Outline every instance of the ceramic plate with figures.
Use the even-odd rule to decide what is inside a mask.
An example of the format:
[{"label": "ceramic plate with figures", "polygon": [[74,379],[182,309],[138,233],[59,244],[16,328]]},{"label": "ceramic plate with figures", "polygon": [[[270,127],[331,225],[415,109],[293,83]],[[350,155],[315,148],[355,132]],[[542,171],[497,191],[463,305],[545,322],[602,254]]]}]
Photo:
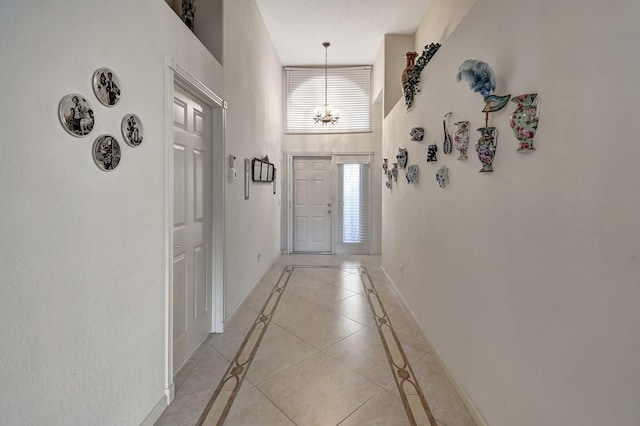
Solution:
[{"label": "ceramic plate with figures", "polygon": [[109,68],[104,67],[96,70],[93,76],[93,89],[96,96],[101,103],[106,106],[111,107],[115,106],[120,101],[122,94],[122,86],[119,78],[115,72]]},{"label": "ceramic plate with figures", "polygon": [[143,140],[143,127],[142,122],[138,116],[134,114],[127,114],[122,121],[121,128],[123,137],[125,141],[129,146],[136,147],[140,145]]},{"label": "ceramic plate with figures", "polygon": [[95,120],[93,107],[87,99],[81,95],[74,93],[64,96],[59,105],[59,116],[62,124],[66,131],[72,135],[78,137],[83,137],[88,135],[94,128]]},{"label": "ceramic plate with figures", "polygon": [[93,145],[93,157],[96,164],[102,171],[111,171],[117,167],[121,159],[121,150],[120,145],[114,137],[110,135],[100,135],[95,141]]}]

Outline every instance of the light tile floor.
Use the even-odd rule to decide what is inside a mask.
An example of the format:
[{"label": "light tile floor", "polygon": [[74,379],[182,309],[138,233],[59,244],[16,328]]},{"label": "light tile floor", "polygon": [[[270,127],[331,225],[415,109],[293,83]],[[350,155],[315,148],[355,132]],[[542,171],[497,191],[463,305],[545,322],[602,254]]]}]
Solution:
[{"label": "light tile floor", "polygon": [[[299,265],[318,266],[311,268],[294,268],[231,407],[224,425],[406,425],[410,424],[357,267],[365,266],[433,415],[440,426],[469,426],[475,424],[429,347],[391,288],[385,281],[377,256],[283,255],[263,278],[226,326],[224,334],[209,336],[175,376],[176,397],[155,425],[178,426],[196,425],[252,327],[287,266]],[[203,424],[216,424],[219,413],[210,414]]]}]

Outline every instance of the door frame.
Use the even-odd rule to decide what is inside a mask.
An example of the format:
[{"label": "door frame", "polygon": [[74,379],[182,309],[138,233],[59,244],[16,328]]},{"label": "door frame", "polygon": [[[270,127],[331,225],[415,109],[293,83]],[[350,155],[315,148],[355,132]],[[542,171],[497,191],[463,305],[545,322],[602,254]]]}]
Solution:
[{"label": "door frame", "polygon": [[174,187],[173,174],[174,170],[173,155],[173,107],[175,86],[179,86],[212,109],[211,125],[212,185],[211,240],[212,244],[211,259],[212,268],[211,285],[212,290],[210,302],[212,319],[212,333],[223,333],[224,311],[224,286],[225,278],[224,269],[225,175],[225,165],[226,151],[225,130],[227,103],[204,84],[194,77],[181,67],[170,57],[165,57],[166,79],[165,162],[165,257],[166,261],[165,274],[165,393],[168,405],[173,401],[175,393],[173,362],[173,205]]},{"label": "door frame", "polygon": [[[286,254],[293,254],[293,161],[295,157],[314,157],[331,158],[332,182],[332,204],[336,207],[337,187],[337,157],[360,156],[368,156],[370,160],[370,174],[374,157],[374,152],[330,152],[326,153],[318,152],[289,152],[283,152],[284,173],[283,174],[283,198],[284,200],[282,212],[282,252]],[[332,243],[331,254],[336,254],[337,228],[337,215],[332,214]],[[369,203],[371,204],[371,176],[370,175],[369,196]],[[371,205],[369,207],[369,213],[371,216]],[[371,220],[368,225],[371,227]]]}]

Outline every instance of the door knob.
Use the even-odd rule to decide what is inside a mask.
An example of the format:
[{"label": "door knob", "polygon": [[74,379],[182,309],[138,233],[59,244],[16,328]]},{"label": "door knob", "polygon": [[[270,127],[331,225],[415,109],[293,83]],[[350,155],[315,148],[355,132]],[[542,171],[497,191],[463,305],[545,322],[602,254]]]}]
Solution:
[{"label": "door knob", "polygon": [[326,204],[328,205],[326,206],[331,207],[332,205],[332,203],[330,202]]},{"label": "door knob", "polygon": [[331,209],[330,209],[326,211],[328,212],[326,213],[331,213]]},{"label": "door knob", "polygon": [[175,249],[179,248],[179,246],[177,245],[173,245],[174,250]]}]

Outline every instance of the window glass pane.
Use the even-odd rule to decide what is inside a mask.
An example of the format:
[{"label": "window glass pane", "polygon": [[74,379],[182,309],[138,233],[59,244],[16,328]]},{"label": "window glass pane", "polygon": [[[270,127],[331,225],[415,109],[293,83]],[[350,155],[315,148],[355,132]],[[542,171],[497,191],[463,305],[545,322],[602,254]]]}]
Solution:
[{"label": "window glass pane", "polygon": [[360,194],[361,190],[360,173],[360,164],[345,164],[343,167],[343,183],[342,216],[343,222],[342,226],[343,232],[343,242],[348,243],[357,243],[361,242],[361,223],[360,219],[361,213],[361,199]]}]

